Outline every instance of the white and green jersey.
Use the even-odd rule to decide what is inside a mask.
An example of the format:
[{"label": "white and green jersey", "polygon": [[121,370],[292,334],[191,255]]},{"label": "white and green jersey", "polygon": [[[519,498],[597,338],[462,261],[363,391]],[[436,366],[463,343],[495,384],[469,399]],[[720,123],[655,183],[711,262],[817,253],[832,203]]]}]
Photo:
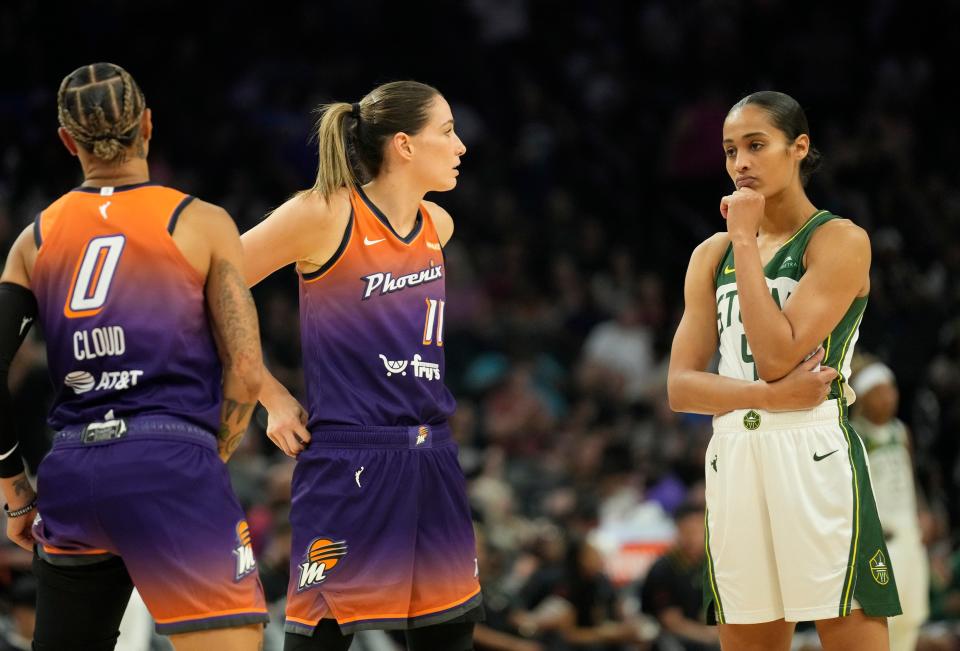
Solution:
[{"label": "white and green jersey", "polygon": [[[720,356],[719,375],[746,380],[757,380],[758,376],[751,350],[743,326],[736,283],[735,262],[731,243],[727,248],[716,271],[716,298]],[[779,248],[764,268],[765,279],[773,298],[782,309],[794,291],[805,271],[803,264],[804,253],[812,235],[819,226],[838,217],[827,211],[823,210],[816,213],[785,243]],[[839,374],[832,387],[828,399],[849,398],[852,394],[847,384],[850,374],[850,363],[858,336],[858,330],[867,302],[865,296],[854,299],[844,316],[822,344],[825,349],[823,365],[835,368]]]}]

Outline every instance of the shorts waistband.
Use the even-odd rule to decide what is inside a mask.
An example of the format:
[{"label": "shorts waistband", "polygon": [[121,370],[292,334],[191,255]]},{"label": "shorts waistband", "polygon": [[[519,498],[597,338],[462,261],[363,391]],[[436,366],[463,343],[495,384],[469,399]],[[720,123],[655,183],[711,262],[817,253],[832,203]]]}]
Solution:
[{"label": "shorts waistband", "polygon": [[349,425],[339,426],[326,426],[315,428],[311,431],[310,447],[333,448],[357,448],[422,449],[438,447],[451,441],[451,433],[447,423],[433,425],[421,425],[394,427],[354,426]]},{"label": "shorts waistband", "polygon": [[846,404],[838,400],[830,400],[810,410],[779,412],[773,412],[761,409],[739,409],[720,416],[714,416],[713,427],[715,433],[742,433],[785,430],[805,426],[839,423],[841,418],[845,421],[847,414]]},{"label": "shorts waistband", "polygon": [[122,418],[90,423],[66,428],[54,434],[53,447],[86,447],[106,444],[130,437],[141,438],[179,440],[207,446],[216,451],[217,447],[215,435],[207,429],[176,417],[162,416],[140,416],[142,417]]}]

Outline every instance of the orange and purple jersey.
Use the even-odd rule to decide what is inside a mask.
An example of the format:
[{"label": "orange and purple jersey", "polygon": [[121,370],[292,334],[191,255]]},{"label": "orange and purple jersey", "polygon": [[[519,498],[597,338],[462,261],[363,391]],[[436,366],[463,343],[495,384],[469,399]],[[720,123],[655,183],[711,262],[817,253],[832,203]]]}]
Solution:
[{"label": "orange and purple jersey", "polygon": [[301,333],[311,430],[332,425],[376,426],[407,426],[444,423],[453,411],[456,403],[444,383],[443,335],[445,296],[444,258],[438,234],[427,210],[421,205],[412,232],[401,238],[359,187],[351,196],[351,216],[339,249],[329,262],[314,272],[301,275],[300,294]]},{"label": "orange and purple jersey", "polygon": [[180,214],[193,197],[159,185],[148,183],[110,188],[80,187],[66,194],[36,216],[34,231],[38,252],[30,284],[39,304],[39,318],[46,336],[49,368],[57,393],[48,421],[53,429],[100,420],[111,410],[117,418],[141,415],[174,415],[215,432],[219,426],[222,370],[206,314],[203,279],[181,254],[171,235]]}]

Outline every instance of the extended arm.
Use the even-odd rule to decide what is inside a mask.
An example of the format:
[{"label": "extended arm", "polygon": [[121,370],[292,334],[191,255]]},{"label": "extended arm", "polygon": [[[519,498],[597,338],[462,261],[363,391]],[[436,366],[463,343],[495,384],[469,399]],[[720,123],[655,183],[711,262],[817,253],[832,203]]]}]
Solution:
[{"label": "extended arm", "polygon": [[[284,203],[254,228],[243,234],[242,241],[246,281],[251,287],[277,270],[292,263],[301,264],[304,271],[311,271],[321,266],[335,254],[343,238],[350,216],[349,196],[344,191],[330,197],[328,202],[315,193],[300,194]],[[310,432],[306,429],[307,411],[272,374],[265,370],[263,383],[258,399],[268,411],[267,435],[287,456],[296,457],[310,441]]]}]

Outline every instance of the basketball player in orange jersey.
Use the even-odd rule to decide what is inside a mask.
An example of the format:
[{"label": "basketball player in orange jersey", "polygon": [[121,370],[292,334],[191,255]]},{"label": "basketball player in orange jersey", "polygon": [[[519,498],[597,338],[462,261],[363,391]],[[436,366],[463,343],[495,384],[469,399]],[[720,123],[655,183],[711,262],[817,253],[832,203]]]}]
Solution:
[{"label": "basketball player in orange jersey", "polygon": [[[135,80],[118,65],[99,63],[78,68],[64,79],[58,95],[59,135],[68,151],[79,158],[85,182],[41,211],[15,242],[0,280],[0,476],[8,513],[7,533],[20,547],[35,549],[34,570],[39,582],[34,649],[41,651],[109,650],[115,647],[121,618],[135,584],[162,632],[169,635],[177,651],[224,649],[251,651],[260,647],[267,614],[244,515],[230,487],[225,464],[247,427],[263,379],[256,312],[243,278],[239,235],[229,215],[218,207],[150,182],[147,157],[152,131],[151,113]],[[46,338],[49,368],[57,393],[48,421],[56,432],[52,450],[39,467],[36,496],[24,474],[16,436],[9,426],[12,409],[6,383],[9,363],[35,318],[42,324]]]},{"label": "basketball player in orange jersey", "polygon": [[289,200],[242,238],[248,280],[251,285],[292,262],[299,273],[302,346],[309,412],[269,376],[260,398],[269,412],[268,435],[284,452],[299,459],[293,480],[291,573],[286,612],[286,651],[346,651],[355,630],[404,628],[410,650],[471,650],[474,623],[483,617],[475,545],[464,479],[447,423],[455,405],[443,377],[445,278],[443,248],[453,233],[453,220],[443,208],[422,199],[427,192],[454,189],[464,145],[456,135],[450,107],[438,90],[424,84],[404,81],[381,85],[356,104],[338,103],[326,106],[319,125],[319,170],[315,186]]},{"label": "basketball player in orange jersey", "polygon": [[[816,207],[803,189],[820,156],[812,146],[807,117],[797,101],[781,92],[761,91],[746,96],[731,108],[723,124],[722,146],[733,189],[719,204],[727,227],[698,246],[690,259],[685,286],[685,310],[673,342],[668,384],[673,409],[712,415],[714,432],[706,453],[706,540],[705,605],[717,623],[724,651],[787,651],[796,621],[815,621],[825,651],[878,651],[888,648],[886,617],[901,614],[894,573],[876,510],[863,443],[847,419],[847,405],[856,398],[849,388],[850,364],[869,293],[870,244],[866,232],[851,221]],[[719,347],[719,373],[704,372]],[[803,390],[785,393],[779,390],[790,381]]]}]

